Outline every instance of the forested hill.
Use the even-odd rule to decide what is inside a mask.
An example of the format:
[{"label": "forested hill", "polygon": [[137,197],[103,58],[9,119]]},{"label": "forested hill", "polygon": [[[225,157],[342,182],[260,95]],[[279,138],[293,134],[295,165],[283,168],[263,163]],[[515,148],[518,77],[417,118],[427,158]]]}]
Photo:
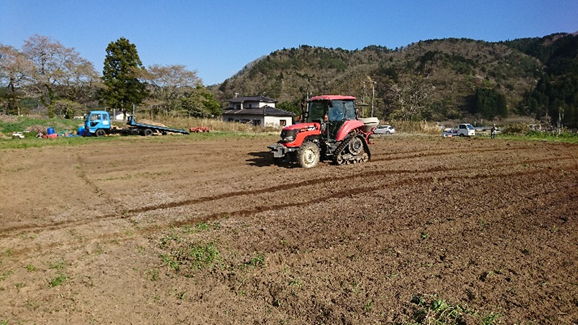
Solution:
[{"label": "forested hill", "polygon": [[578,37],[572,34],[555,34],[540,38],[531,38],[493,43],[468,39],[446,39],[421,41],[405,47],[393,49],[373,45],[360,50],[331,49],[304,45],[296,48],[278,50],[249,64],[240,72],[214,88],[216,95],[223,103],[237,94],[243,96],[262,95],[279,100],[278,106],[288,109],[297,109],[307,95],[330,94],[344,94],[358,97],[358,102],[367,103],[364,114],[368,116],[373,96],[375,115],[383,118],[440,120],[462,118],[469,116],[489,119],[521,114],[547,119],[548,112],[551,116],[561,116],[558,111],[563,111],[563,119],[576,125],[576,108],[578,104]]}]

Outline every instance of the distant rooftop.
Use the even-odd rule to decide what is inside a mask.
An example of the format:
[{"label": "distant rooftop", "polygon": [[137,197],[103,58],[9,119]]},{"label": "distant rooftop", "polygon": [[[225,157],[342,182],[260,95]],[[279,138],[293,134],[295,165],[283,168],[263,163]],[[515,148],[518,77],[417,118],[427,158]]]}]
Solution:
[{"label": "distant rooftop", "polygon": [[249,115],[270,116],[291,116],[293,117],[297,115],[294,113],[269,106],[265,106],[260,108],[251,108],[239,110],[239,109],[224,110],[222,115]]},{"label": "distant rooftop", "polygon": [[270,103],[276,103],[277,101],[273,99],[263,96],[245,96],[241,97],[237,97],[229,100],[230,103],[241,103],[249,101],[263,102]]}]

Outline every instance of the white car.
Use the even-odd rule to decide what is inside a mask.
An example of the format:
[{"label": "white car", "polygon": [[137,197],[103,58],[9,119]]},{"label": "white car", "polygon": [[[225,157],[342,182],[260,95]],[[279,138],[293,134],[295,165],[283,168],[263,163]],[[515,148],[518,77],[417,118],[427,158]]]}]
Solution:
[{"label": "white car", "polygon": [[380,135],[384,135],[395,134],[395,128],[390,125],[379,125],[374,129],[374,133]]}]

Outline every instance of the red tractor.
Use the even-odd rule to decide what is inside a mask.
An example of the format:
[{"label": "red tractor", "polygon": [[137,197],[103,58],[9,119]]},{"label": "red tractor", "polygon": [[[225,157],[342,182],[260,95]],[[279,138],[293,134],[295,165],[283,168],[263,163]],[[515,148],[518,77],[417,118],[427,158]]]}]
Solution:
[{"label": "red tractor", "polygon": [[283,128],[280,141],[268,147],[272,151],[275,162],[286,160],[296,161],[301,167],[308,168],[316,166],[321,159],[332,159],[332,162],[338,165],[359,163],[368,161],[372,157],[368,146],[370,142],[369,138],[373,133],[373,129],[378,123],[377,118],[369,118],[362,121],[357,118],[357,112],[354,102],[356,98],[351,96],[333,95],[314,96],[308,103],[307,110],[303,112],[301,123],[296,124]]}]

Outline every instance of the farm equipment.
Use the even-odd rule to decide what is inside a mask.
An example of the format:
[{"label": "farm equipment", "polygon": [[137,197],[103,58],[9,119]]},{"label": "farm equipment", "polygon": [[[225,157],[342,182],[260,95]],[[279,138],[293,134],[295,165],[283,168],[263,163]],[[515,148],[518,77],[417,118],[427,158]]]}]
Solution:
[{"label": "farm equipment", "polygon": [[85,116],[84,127],[86,133],[100,137],[110,134],[131,135],[137,135],[150,136],[154,134],[160,134],[165,135],[169,133],[189,134],[189,132],[183,129],[175,129],[159,126],[147,124],[137,123],[133,116],[127,116],[127,128],[116,128],[111,125],[109,112],[104,111],[92,111]]},{"label": "farm equipment", "polygon": [[23,132],[13,132],[12,135],[12,139],[23,139],[26,137],[21,133]]},{"label": "farm equipment", "polygon": [[208,127],[192,127],[188,130],[192,133],[199,133],[210,132],[210,128]]},{"label": "farm equipment", "polygon": [[324,95],[314,97],[307,103],[307,109],[303,111],[301,123],[288,126],[282,129],[280,141],[268,147],[271,151],[276,162],[287,160],[296,161],[302,168],[311,168],[316,166],[320,160],[331,159],[334,164],[341,165],[365,162],[371,160],[371,154],[369,149],[370,139],[374,129],[378,122],[377,118],[358,119],[355,104],[355,97],[338,95]]}]

